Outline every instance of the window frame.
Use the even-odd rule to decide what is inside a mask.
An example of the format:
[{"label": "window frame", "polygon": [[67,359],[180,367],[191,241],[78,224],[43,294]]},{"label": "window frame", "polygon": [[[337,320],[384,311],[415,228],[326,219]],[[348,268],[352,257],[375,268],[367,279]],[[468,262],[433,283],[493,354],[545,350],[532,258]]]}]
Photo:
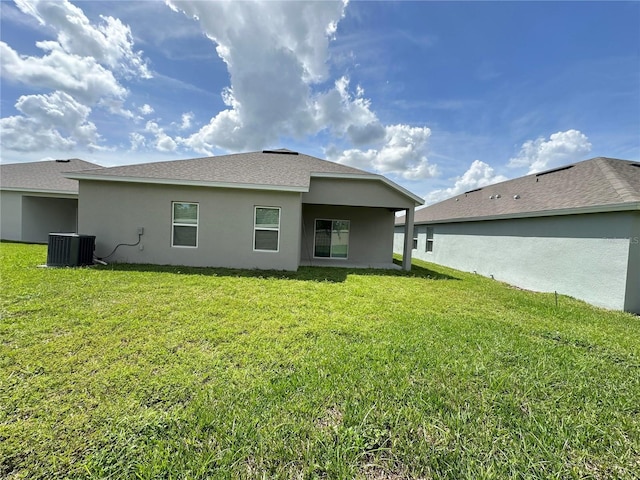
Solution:
[{"label": "window frame", "polygon": [[332,227],[331,230],[333,233],[334,227],[333,229],[334,222],[343,222],[347,223],[349,236],[350,237],[351,231],[351,221],[344,219],[317,218],[316,218],[314,220],[314,238],[312,248],[313,246],[313,259],[321,259],[344,260],[348,260],[350,247],[349,249],[350,238],[349,240],[346,245],[346,256],[342,257],[335,257],[331,255],[332,244],[330,242],[329,249],[329,256],[316,256],[316,246],[317,224],[318,221],[324,221],[331,222]]},{"label": "window frame", "polygon": [[426,235],[425,252],[428,253],[433,253],[434,247],[434,227],[427,226],[426,229]]},{"label": "window frame", "polygon": [[[253,252],[261,252],[278,253],[279,251],[280,240],[281,218],[282,208],[277,206],[272,206],[254,205],[253,228]],[[277,232],[277,245],[275,250],[267,249],[260,249],[256,248],[256,231],[273,231]],[[269,209],[278,211],[278,225],[276,228],[272,227],[262,227],[257,226],[257,210],[260,209]]]},{"label": "window frame", "polygon": [[[171,201],[171,248],[198,248],[199,240],[199,203],[190,201]],[[196,219],[195,224],[191,223],[184,223],[176,222],[175,217],[175,204],[181,204],[196,205]],[[188,227],[195,228],[196,232],[195,237],[195,245],[175,245],[175,227]]]}]

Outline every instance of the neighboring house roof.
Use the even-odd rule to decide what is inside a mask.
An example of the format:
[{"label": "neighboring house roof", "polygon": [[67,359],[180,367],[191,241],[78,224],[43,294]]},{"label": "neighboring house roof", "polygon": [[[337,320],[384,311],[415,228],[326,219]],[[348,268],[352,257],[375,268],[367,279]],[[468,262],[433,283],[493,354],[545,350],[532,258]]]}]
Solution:
[{"label": "neighboring house roof", "polygon": [[[640,162],[600,157],[476,189],[424,208],[415,211],[415,223],[439,223],[557,215],[629,210],[640,209]],[[404,217],[398,217],[395,224],[404,224]]]},{"label": "neighboring house roof", "polygon": [[62,176],[64,172],[86,169],[100,169],[99,165],[78,159],[71,159],[67,160],[59,160],[6,164],[0,164],[0,189],[5,190],[70,194],[78,194],[78,182]]},{"label": "neighboring house roof", "polygon": [[311,177],[347,178],[381,181],[411,198],[419,205],[423,203],[422,199],[384,177],[340,164],[284,149],[280,149],[191,159],[167,161],[106,168],[96,171],[74,172],[66,176],[78,180],[94,180],[162,184],[205,186],[305,192],[309,191]]}]

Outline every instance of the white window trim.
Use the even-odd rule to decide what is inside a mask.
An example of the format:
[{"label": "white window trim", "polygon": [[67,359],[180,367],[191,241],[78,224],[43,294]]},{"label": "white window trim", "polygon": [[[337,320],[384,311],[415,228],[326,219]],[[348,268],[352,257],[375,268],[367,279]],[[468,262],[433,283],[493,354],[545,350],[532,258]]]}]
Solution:
[{"label": "white window trim", "polygon": [[[254,205],[253,228],[253,235],[252,244],[254,252],[260,252],[277,253],[279,252],[279,248],[281,233],[280,234],[281,220],[281,207],[272,206]],[[275,250],[255,249],[256,232],[257,230],[264,231],[275,231],[278,233],[277,242],[277,249]],[[257,208],[272,209],[278,209],[278,228],[258,227],[256,224]]]},{"label": "white window trim", "polygon": [[332,257],[330,252],[330,257],[319,257],[315,255],[316,245],[316,224],[318,220],[323,221],[331,221],[333,225],[333,221],[346,222],[349,224],[349,237],[351,236],[351,220],[340,219],[332,218],[334,219],[326,218],[315,218],[313,228],[314,233],[313,250],[313,259],[328,260],[348,260],[349,256],[350,249],[350,245],[349,245],[351,238],[349,238],[349,243],[347,244],[347,257]]},{"label": "white window trim", "polygon": [[[184,248],[191,249],[198,248],[199,240],[199,203],[190,201],[171,201],[171,248]],[[197,206],[197,216],[195,224],[176,223],[174,218],[175,212],[174,204],[191,204]],[[184,245],[174,245],[174,227],[178,226],[196,227],[196,246]]]}]

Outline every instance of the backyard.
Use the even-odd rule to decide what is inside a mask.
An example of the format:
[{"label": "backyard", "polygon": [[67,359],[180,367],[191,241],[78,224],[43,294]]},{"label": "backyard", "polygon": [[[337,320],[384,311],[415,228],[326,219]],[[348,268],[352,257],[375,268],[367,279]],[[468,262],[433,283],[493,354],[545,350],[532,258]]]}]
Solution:
[{"label": "backyard", "polygon": [[90,478],[189,479],[220,478],[345,479],[640,478],[640,317],[602,310],[563,296],[523,291],[486,278],[416,261],[412,272],[309,268],[293,273],[128,265],[114,265],[86,268],[40,268],[46,262],[46,246],[4,243],[0,245],[0,478]]}]

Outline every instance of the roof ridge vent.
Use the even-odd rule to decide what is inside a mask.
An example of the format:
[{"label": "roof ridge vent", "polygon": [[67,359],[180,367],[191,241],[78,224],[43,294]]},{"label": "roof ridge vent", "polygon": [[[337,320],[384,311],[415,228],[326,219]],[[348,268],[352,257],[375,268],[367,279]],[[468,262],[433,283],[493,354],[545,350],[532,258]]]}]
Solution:
[{"label": "roof ridge vent", "polygon": [[295,151],[293,151],[286,149],[276,149],[274,150],[263,150],[262,153],[269,154],[275,154],[294,155],[299,155],[299,153]]},{"label": "roof ridge vent", "polygon": [[56,159],[55,162],[58,163],[70,163],[70,159]]},{"label": "roof ridge vent", "polygon": [[536,174],[536,177],[544,176],[545,175],[554,173],[570,169],[574,167],[574,165],[567,165],[569,166],[565,166],[550,170]]},{"label": "roof ridge vent", "polygon": [[479,187],[481,188],[477,188],[463,193],[466,194],[464,195],[471,193],[479,191],[483,189],[483,187]]}]

